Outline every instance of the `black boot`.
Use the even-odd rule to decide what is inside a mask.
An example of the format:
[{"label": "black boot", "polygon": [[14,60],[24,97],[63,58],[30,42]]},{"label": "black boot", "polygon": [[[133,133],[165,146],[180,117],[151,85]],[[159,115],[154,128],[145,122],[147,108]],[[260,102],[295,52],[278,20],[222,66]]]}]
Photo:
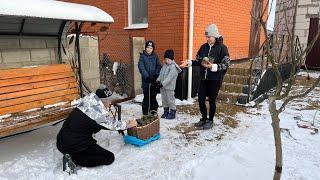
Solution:
[{"label": "black boot", "polygon": [[211,129],[213,126],[213,121],[211,120],[207,120],[209,121],[205,121],[207,122],[203,125],[203,129],[206,130]]},{"label": "black boot", "polygon": [[159,115],[158,114],[157,110],[151,110],[150,113],[151,115],[155,116]]},{"label": "black boot", "polygon": [[162,118],[166,118],[168,116],[169,112],[169,107],[164,107],[164,112],[162,116],[160,117]]},{"label": "black boot", "polygon": [[76,174],[76,166],[74,162],[72,160],[70,155],[69,154],[65,154],[63,157],[63,171],[65,171],[70,174]]},{"label": "black boot", "polygon": [[167,119],[175,119],[176,115],[176,110],[173,110],[171,109],[166,118]]},{"label": "black boot", "polygon": [[206,123],[207,119],[201,118],[200,121],[194,124],[196,127],[201,127]]}]

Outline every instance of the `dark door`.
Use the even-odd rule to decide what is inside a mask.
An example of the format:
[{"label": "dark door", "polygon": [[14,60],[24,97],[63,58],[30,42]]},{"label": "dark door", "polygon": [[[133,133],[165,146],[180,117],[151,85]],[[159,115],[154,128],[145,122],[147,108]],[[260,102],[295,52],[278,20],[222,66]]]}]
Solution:
[{"label": "dark door", "polygon": [[[306,64],[308,68],[320,70],[320,36],[315,43],[313,47],[307,57]],[[319,29],[318,30],[319,22],[319,18],[311,18],[310,21],[309,33],[308,42],[308,46],[315,37]]]}]

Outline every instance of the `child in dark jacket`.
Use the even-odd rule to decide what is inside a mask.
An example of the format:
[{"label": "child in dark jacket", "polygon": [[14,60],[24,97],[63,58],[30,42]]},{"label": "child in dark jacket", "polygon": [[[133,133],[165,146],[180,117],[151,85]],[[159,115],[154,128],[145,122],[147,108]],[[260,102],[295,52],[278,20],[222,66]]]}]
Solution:
[{"label": "child in dark jacket", "polygon": [[162,98],[162,104],[164,108],[164,113],[161,117],[161,118],[170,119],[175,119],[176,115],[176,111],[175,98],[174,93],[176,85],[176,80],[178,76],[178,74],[182,71],[179,66],[175,63],[174,58],[174,51],[171,49],[167,50],[164,55],[165,61],[165,63],[160,72],[160,74],[157,80],[158,81],[161,88],[160,90]]},{"label": "child in dark jacket", "polygon": [[161,68],[161,64],[157,55],[154,51],[155,50],[155,46],[154,42],[148,40],[145,44],[145,50],[140,54],[140,58],[138,64],[139,71],[141,75],[142,83],[141,88],[142,86],[144,96],[142,104],[142,109],[143,115],[153,114],[157,114],[158,104],[156,97],[158,90],[156,82],[157,77],[158,78]]}]

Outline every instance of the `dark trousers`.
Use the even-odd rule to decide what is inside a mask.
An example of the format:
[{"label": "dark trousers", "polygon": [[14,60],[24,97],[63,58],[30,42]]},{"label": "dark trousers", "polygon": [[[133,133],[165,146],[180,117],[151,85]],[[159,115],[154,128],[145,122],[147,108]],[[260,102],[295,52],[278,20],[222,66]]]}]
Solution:
[{"label": "dark trousers", "polygon": [[142,104],[142,109],[143,115],[148,115],[150,111],[155,110],[156,112],[159,106],[157,101],[156,98],[158,91],[158,89],[156,87],[152,86],[150,86],[150,91],[149,93],[149,88],[143,88],[143,92],[144,96]]},{"label": "dark trousers", "polygon": [[213,121],[214,116],[216,111],[216,99],[218,95],[220,88],[222,84],[223,80],[201,80],[199,90],[198,96],[199,106],[202,116],[203,119],[207,119],[207,112],[206,101],[206,97],[209,97],[209,107],[210,105],[209,114],[209,120]]},{"label": "dark trousers", "polygon": [[87,149],[81,152],[73,154],[71,154],[71,157],[75,164],[84,167],[93,167],[103,165],[109,165],[113,162],[115,158],[113,153],[103,148],[96,144],[96,145],[91,146]]}]

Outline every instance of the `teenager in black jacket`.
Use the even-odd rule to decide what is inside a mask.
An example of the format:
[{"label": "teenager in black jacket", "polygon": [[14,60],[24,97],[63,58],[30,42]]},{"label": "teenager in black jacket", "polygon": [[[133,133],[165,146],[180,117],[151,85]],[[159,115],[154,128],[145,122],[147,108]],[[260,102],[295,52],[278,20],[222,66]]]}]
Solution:
[{"label": "teenager in black jacket", "polygon": [[[216,99],[223,81],[223,78],[230,64],[229,54],[227,47],[223,43],[223,37],[219,34],[217,26],[215,24],[211,24],[206,28],[205,35],[207,39],[207,43],[203,44],[200,48],[197,53],[196,60],[190,60],[182,64],[181,67],[191,66],[200,66],[200,76],[201,76],[198,96],[199,106],[202,116],[199,122],[194,125],[201,128],[205,129],[211,129],[213,125],[213,119],[215,114],[216,108]],[[207,109],[205,103],[206,97],[209,97],[209,103],[210,107],[209,112],[209,118],[208,116]]]},{"label": "teenager in black jacket", "polygon": [[158,56],[155,51],[155,46],[154,42],[148,40],[145,44],[145,49],[140,55],[138,66],[142,81],[141,88],[142,86],[144,96],[142,104],[142,109],[143,115],[154,114],[156,114],[158,109],[158,103],[156,97],[158,93],[159,89],[158,87],[157,89],[157,83],[156,81],[159,75],[162,66],[158,57]]},{"label": "teenager in black jacket", "polygon": [[127,123],[124,121],[119,121],[115,119],[110,117],[109,113],[102,102],[98,97],[102,98],[106,97],[106,93],[98,93],[102,91],[98,90],[96,94],[92,93],[82,98],[77,106],[70,114],[65,121],[57,136],[57,148],[64,156],[64,162],[63,166],[65,171],[66,166],[72,164],[74,166],[78,165],[84,167],[92,167],[102,165],[107,165],[111,164],[114,160],[114,154],[98,145],[96,140],[91,136],[102,130],[124,130],[131,127],[136,126],[136,120],[131,120]]}]

